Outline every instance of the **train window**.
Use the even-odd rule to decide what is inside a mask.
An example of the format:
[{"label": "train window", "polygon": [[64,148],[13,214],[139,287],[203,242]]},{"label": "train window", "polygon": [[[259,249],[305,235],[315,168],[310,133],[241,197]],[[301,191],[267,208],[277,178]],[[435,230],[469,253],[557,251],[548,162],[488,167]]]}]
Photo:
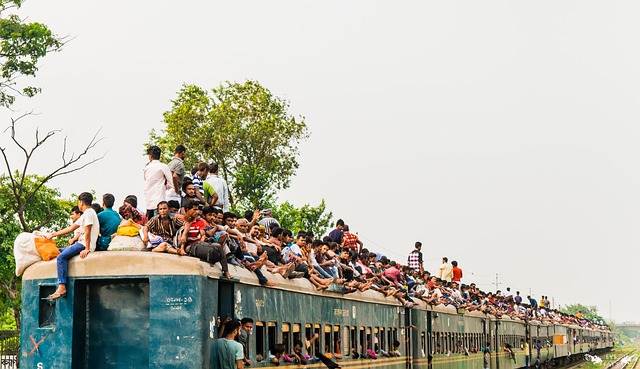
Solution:
[{"label": "train window", "polygon": [[331,352],[334,352],[334,356],[336,356],[336,358],[341,358],[342,348],[340,344],[341,339],[340,336],[340,326],[333,326],[333,336],[331,341]]},{"label": "train window", "polygon": [[268,322],[267,329],[267,344],[268,342],[267,348],[268,346],[269,351],[274,351],[274,346],[277,342],[277,323],[275,322]]},{"label": "train window", "polygon": [[352,354],[354,349],[356,353],[357,352],[358,352],[357,346],[358,346],[357,336],[358,334],[357,327],[353,326],[351,327],[350,338],[350,350]]},{"label": "train window", "polygon": [[332,337],[332,329],[331,325],[325,325],[324,330],[324,352],[327,353],[332,353],[334,350],[332,343],[333,342]]},{"label": "train window", "polygon": [[386,338],[385,333],[386,335],[385,328],[381,326],[379,335],[380,339],[380,349],[387,351],[388,351],[388,348],[386,344]]},{"label": "train window", "polygon": [[380,347],[380,338],[379,340],[380,331],[379,327],[374,327],[373,336],[373,350],[375,353],[379,353]]},{"label": "train window", "polygon": [[367,344],[365,327],[364,326],[360,326],[359,331],[360,329],[358,352],[362,354],[366,352],[366,348]]},{"label": "train window", "polygon": [[41,285],[39,291],[40,296],[39,303],[39,313],[38,311],[39,319],[39,327],[47,327],[55,325],[55,316],[56,306],[55,301],[50,301],[47,297],[52,294],[56,291],[56,285]]},{"label": "train window", "polygon": [[291,335],[290,328],[290,324],[285,322],[286,323],[282,323],[282,339],[281,343],[285,346],[285,350],[288,350],[290,346],[290,341]]},{"label": "train window", "polygon": [[[311,324],[307,323],[306,325],[305,323],[305,332],[304,336],[301,341],[303,342],[303,346],[306,340],[310,339],[313,335],[313,328]],[[310,356],[312,353],[308,349],[307,352]]]},{"label": "train window", "polygon": [[256,321],[255,324],[256,355],[260,355],[263,357],[267,357],[266,353],[265,336],[265,322]]},{"label": "train window", "polygon": [[313,353],[308,353],[314,358],[316,353],[320,352],[321,342],[322,336],[321,325],[319,324],[315,324],[314,327],[314,335],[311,336],[311,337],[306,338],[310,340],[316,333],[318,337],[314,342],[312,346]]},{"label": "train window", "polygon": [[363,347],[363,352],[367,350],[365,349],[372,349],[373,347],[373,343],[372,332],[370,327],[367,327],[366,330],[366,344],[364,349]]},{"label": "train window", "polygon": [[[301,340],[301,324],[298,323],[294,323],[293,326],[293,337],[293,342],[300,340]],[[292,347],[286,345],[285,350],[287,353],[291,352]]]},{"label": "train window", "polygon": [[391,350],[392,350],[394,342],[393,333],[393,331],[390,327],[387,331],[388,339],[388,349]]}]

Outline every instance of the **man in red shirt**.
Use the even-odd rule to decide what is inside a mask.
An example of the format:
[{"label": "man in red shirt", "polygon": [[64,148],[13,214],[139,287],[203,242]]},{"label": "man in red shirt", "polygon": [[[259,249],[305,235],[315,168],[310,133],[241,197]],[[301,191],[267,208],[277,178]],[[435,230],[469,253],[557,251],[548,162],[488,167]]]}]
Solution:
[{"label": "man in red shirt", "polygon": [[455,260],[451,262],[452,268],[453,277],[452,278],[452,282],[456,282],[458,286],[458,290],[462,284],[461,283],[461,278],[463,277],[463,273],[461,269],[458,267],[458,263]]}]

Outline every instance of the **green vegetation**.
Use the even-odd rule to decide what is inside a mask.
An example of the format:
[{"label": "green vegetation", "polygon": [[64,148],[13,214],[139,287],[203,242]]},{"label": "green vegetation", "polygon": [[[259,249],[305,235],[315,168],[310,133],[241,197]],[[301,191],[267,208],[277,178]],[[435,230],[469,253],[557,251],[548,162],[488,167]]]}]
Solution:
[{"label": "green vegetation", "polygon": [[30,97],[40,92],[41,88],[33,86],[18,87],[17,82],[20,76],[34,77],[38,69],[37,64],[40,59],[49,53],[60,50],[64,44],[63,39],[58,37],[45,25],[37,22],[27,23],[16,14],[9,14],[10,11],[19,9],[22,4],[23,0],[0,0],[0,106],[8,107],[13,104],[17,95]]},{"label": "green vegetation", "polygon": [[294,232],[301,230],[312,231],[317,238],[324,233],[331,225],[332,212],[326,213],[326,206],[323,199],[320,204],[316,207],[306,204],[299,208],[297,208],[287,201],[272,208],[274,218],[277,219],[282,227],[292,230]]},{"label": "green vegetation", "polygon": [[[21,279],[15,275],[15,260],[13,254],[13,240],[22,232],[30,232],[41,229],[45,226],[49,228],[61,228],[68,225],[69,210],[75,203],[71,201],[61,199],[59,190],[50,188],[44,185],[38,186],[44,178],[36,175],[28,175],[23,177],[17,172],[13,177],[18,183],[22,183],[23,191],[14,193],[9,175],[0,175],[0,225],[0,257],[2,261],[0,265],[0,313],[0,323],[4,327],[19,327],[19,317],[21,305]],[[24,204],[23,209],[18,209],[20,203]],[[22,201],[16,201],[16,195],[20,197]],[[24,221],[24,225],[20,223],[22,218]],[[19,211],[23,216],[18,216]]]},{"label": "green vegetation", "polygon": [[220,174],[227,182],[230,188],[232,209],[253,209],[262,208],[274,202],[276,192],[289,187],[291,178],[299,166],[297,159],[299,143],[309,136],[303,116],[296,118],[289,113],[289,102],[274,95],[256,81],[249,80],[242,84],[229,82],[211,90],[211,94],[196,85],[184,85],[178,93],[171,110],[164,113],[165,129],[160,133],[150,131],[150,143],[159,145],[168,160],[177,144],[185,145],[188,151],[186,162],[187,169],[199,161],[218,162],[220,169]]},{"label": "green vegetation", "polygon": [[590,321],[597,322],[601,324],[605,324],[605,319],[598,314],[598,310],[596,306],[587,306],[580,304],[569,304],[571,305],[560,306],[559,310],[564,313],[576,316],[580,311],[584,320],[585,319]]}]

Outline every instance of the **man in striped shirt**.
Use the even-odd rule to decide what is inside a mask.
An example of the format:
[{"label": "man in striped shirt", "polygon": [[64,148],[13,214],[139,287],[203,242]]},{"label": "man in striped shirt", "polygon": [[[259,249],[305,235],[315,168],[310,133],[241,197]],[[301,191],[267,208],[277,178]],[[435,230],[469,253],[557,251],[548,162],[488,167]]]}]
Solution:
[{"label": "man in striped shirt", "polygon": [[272,216],[272,209],[268,208],[261,210],[261,215],[262,213],[263,217],[262,219],[258,221],[258,224],[264,226],[266,232],[269,236],[271,233],[271,229],[275,227],[280,227],[280,225],[278,221]]}]

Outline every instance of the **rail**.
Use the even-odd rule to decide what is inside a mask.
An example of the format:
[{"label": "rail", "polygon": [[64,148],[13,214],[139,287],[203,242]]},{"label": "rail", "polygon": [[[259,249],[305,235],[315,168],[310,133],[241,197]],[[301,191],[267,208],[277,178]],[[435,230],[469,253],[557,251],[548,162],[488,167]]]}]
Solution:
[{"label": "rail", "polygon": [[14,369],[19,367],[19,362],[20,332],[17,330],[13,330],[9,331],[0,331],[0,369]]}]

